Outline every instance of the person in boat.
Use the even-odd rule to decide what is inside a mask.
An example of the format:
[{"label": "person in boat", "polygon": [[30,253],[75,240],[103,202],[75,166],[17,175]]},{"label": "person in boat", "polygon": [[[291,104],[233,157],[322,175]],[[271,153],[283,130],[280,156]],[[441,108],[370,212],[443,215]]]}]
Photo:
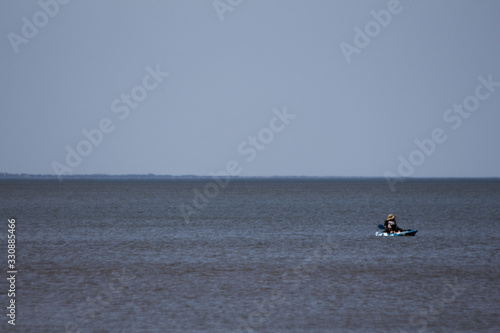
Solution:
[{"label": "person in boat", "polygon": [[384,226],[385,230],[383,231],[390,233],[399,232],[404,231],[396,225],[396,218],[394,215],[390,214],[389,214],[387,218],[384,222]]}]

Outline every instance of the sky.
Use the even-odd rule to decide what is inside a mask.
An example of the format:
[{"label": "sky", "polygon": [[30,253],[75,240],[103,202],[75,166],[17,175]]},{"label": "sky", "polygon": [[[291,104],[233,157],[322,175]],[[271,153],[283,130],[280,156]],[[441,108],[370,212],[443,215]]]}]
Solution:
[{"label": "sky", "polygon": [[61,175],[78,174],[112,174],[205,175],[226,173],[242,176],[464,177],[500,177],[500,40],[500,1],[486,0],[400,1],[214,0],[202,1],[58,0],[22,1],[0,0],[0,172]]}]

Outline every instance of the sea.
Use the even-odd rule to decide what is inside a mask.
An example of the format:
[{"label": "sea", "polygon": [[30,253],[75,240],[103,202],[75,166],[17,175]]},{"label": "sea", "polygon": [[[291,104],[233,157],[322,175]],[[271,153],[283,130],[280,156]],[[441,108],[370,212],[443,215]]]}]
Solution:
[{"label": "sea", "polygon": [[[407,179],[391,186],[383,179],[357,178],[256,178],[216,179],[208,178],[176,179],[13,179],[0,181],[0,265],[3,277],[0,282],[1,332],[71,333],[110,332],[438,332],[500,332],[500,179]],[[389,214],[394,214],[401,229],[419,229],[415,237],[376,237],[375,232]],[[8,238],[15,234],[15,274],[8,273]],[[9,306],[15,300],[14,321]],[[15,219],[15,231],[7,226]]]}]

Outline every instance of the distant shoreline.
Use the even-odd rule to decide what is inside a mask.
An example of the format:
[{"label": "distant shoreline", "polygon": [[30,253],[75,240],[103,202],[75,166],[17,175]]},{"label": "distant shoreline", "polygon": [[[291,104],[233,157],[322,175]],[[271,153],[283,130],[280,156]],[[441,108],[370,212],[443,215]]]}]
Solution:
[{"label": "distant shoreline", "polygon": [[[119,175],[97,174],[90,174],[86,175],[65,175],[62,180],[211,180],[215,177],[207,175],[173,175],[135,174]],[[381,180],[385,181],[385,177],[355,176],[231,176],[230,180]],[[0,180],[59,180],[57,175],[25,174],[18,174],[0,173]],[[407,178],[400,178],[406,181],[419,180],[500,180],[500,177],[411,177]]]}]

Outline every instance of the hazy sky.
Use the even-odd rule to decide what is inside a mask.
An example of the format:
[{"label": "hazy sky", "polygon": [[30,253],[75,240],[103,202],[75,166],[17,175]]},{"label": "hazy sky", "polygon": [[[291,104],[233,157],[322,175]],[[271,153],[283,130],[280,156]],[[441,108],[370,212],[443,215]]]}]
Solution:
[{"label": "hazy sky", "polygon": [[0,5],[0,172],[45,174],[72,173],[206,175],[226,169],[227,164],[241,176],[301,175],[310,176],[441,176],[500,177],[500,1],[487,0],[469,1],[311,1],[307,0],[133,1],[116,0],[100,1],[11,1],[1,0]]}]

